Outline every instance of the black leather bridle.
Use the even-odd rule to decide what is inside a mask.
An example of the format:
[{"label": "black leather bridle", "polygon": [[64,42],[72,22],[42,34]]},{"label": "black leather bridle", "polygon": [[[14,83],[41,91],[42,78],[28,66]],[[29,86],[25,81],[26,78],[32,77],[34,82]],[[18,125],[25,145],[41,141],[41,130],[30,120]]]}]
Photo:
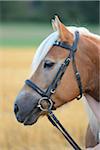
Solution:
[{"label": "black leather bridle", "polygon": [[[66,69],[68,66],[71,60],[72,62],[73,68],[76,79],[79,89],[80,95],[76,98],[79,100],[82,96],[82,85],[80,75],[77,69],[75,61],[75,53],[77,50],[78,43],[79,39],[79,33],[77,30],[75,33],[75,39],[72,46],[68,45],[67,44],[63,42],[55,41],[56,42],[52,45],[54,46],[58,46],[70,51],[69,56],[66,58],[65,58],[64,62],[60,67],[57,73],[52,82],[49,86],[45,92],[43,90],[30,80],[27,80],[25,81],[26,85],[27,85],[38,93],[38,94],[43,98],[39,99],[37,107],[39,107],[40,110],[48,112],[48,118],[53,125],[61,132],[66,139],[72,146],[75,150],[81,150],[81,149],[77,144],[72,138],[62,125],[53,113],[52,111],[54,108],[54,103],[51,98],[51,95],[54,94],[57,87],[59,83],[59,82],[61,79],[66,70]],[[44,108],[42,104],[43,101],[45,101],[49,103],[48,108]]]},{"label": "black leather bridle", "polygon": [[72,62],[73,68],[77,83],[79,88],[80,94],[77,98],[79,100],[82,96],[82,85],[80,75],[77,69],[75,61],[75,52],[77,51],[77,47],[79,39],[79,33],[77,30],[75,33],[75,39],[72,46],[68,45],[67,44],[63,42],[55,41],[56,42],[52,45],[54,46],[58,46],[70,51],[69,56],[65,59],[63,64],[60,67],[57,73],[52,82],[49,86],[45,92],[43,90],[30,80],[26,80],[25,82],[28,86],[34,90],[42,97],[39,101],[39,105],[37,106],[40,106],[40,110],[42,108],[41,106],[41,102],[44,100],[49,101],[50,105],[49,104],[49,109],[53,109],[54,108],[53,106],[54,102],[50,99],[51,95],[54,94],[55,91],[59,83],[59,82],[61,79],[66,70],[66,69],[68,66],[71,60],[72,60]]}]

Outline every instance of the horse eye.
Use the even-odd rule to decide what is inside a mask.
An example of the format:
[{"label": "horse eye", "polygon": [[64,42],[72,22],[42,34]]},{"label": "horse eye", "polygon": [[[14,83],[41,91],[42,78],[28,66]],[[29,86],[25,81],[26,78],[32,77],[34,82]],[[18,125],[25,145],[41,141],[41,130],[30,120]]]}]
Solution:
[{"label": "horse eye", "polygon": [[48,68],[48,69],[54,66],[55,63],[48,60],[46,60],[44,64],[44,68]]}]

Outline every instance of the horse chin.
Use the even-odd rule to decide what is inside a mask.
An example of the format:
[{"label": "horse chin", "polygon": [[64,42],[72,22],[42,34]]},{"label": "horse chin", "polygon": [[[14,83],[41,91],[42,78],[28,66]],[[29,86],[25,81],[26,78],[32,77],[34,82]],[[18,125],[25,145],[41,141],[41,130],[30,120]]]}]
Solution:
[{"label": "horse chin", "polygon": [[22,123],[26,126],[27,125],[32,125],[36,123],[38,119],[38,117],[33,117],[28,120],[24,119],[26,120]]},{"label": "horse chin", "polygon": [[36,109],[32,112],[29,114],[31,115],[29,115],[24,119],[23,124],[26,125],[32,125],[36,123],[41,114],[41,112],[38,108]]}]

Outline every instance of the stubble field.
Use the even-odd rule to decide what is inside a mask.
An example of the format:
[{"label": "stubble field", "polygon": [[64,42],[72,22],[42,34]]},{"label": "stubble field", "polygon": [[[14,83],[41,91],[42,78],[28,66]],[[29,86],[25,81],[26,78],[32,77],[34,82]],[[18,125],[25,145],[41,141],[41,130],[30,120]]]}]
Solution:
[{"label": "stubble field", "polygon": [[[31,126],[27,126],[27,127],[17,122],[14,115],[13,110],[13,104],[16,97],[16,96],[23,85],[24,84],[24,80],[29,76],[31,68],[31,64],[34,53],[34,48],[10,48],[4,47],[6,48],[0,48],[0,150],[67,150],[72,149],[62,136],[50,123],[46,117],[41,117],[35,125]],[[66,105],[56,111],[55,113],[63,124],[64,126],[71,135],[80,146],[84,148],[85,135],[86,129],[88,122],[87,116],[85,112],[83,103],[80,101],[75,100],[69,104]]]}]

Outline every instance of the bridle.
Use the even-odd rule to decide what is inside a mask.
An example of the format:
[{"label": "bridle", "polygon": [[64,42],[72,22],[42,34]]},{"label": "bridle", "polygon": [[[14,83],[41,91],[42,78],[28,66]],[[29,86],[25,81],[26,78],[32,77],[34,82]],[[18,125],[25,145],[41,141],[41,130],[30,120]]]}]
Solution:
[{"label": "bridle", "polygon": [[[54,41],[56,42],[52,45],[55,46],[61,47],[63,48],[70,51],[69,55],[65,59],[63,63],[60,67],[51,84],[50,84],[45,92],[38,86],[30,80],[29,79],[25,81],[26,85],[27,85],[39,94],[42,98],[39,99],[37,107],[38,107],[43,111],[47,111],[48,113],[48,117],[52,124],[58,128],[73,147],[76,150],[81,150],[80,148],[70,136],[55,116],[52,111],[54,108],[54,103],[51,98],[51,95],[54,94],[57,87],[60,82],[59,82],[62,78],[62,77],[64,74],[70,62],[72,61],[72,64],[75,76],[79,90],[80,95],[76,98],[79,100],[82,96],[82,85],[80,75],[77,69],[75,61],[75,52],[77,51],[77,47],[79,39],[79,33],[77,30],[75,33],[75,39],[72,46],[69,45],[64,42],[58,41]],[[44,108],[42,104],[43,100],[44,101],[48,102],[48,108]]]},{"label": "bridle", "polygon": [[[26,80],[25,82],[28,86],[34,90],[42,97],[39,101],[39,106],[41,107],[40,105],[43,100],[49,101],[50,105],[50,108],[48,109],[53,109],[53,103],[54,103],[50,98],[52,94],[54,94],[57,87],[59,83],[59,82],[61,79],[66,70],[66,69],[68,66],[71,60],[72,60],[72,62],[74,73],[76,78],[77,84],[79,88],[80,95],[76,98],[79,100],[82,96],[82,85],[80,75],[77,69],[75,61],[75,52],[77,51],[77,47],[79,39],[79,33],[77,30],[75,33],[75,39],[72,46],[68,45],[63,42],[54,41],[56,42],[52,45],[54,46],[58,46],[70,51],[69,56],[65,59],[63,64],[60,67],[57,73],[52,82],[49,86],[45,92],[43,90],[30,80]],[[41,109],[44,111],[44,110],[42,107]]]}]

